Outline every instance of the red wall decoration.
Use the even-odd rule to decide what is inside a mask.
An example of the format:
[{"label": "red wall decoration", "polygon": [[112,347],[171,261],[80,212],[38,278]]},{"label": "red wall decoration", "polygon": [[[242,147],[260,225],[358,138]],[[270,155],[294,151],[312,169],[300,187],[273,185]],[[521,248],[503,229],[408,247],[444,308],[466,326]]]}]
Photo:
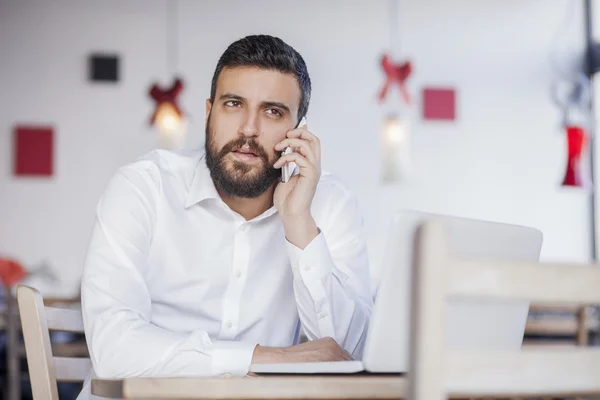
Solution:
[{"label": "red wall decoration", "polygon": [[53,171],[54,157],[53,128],[46,126],[16,126],[14,129],[14,175],[19,176],[53,176]]},{"label": "red wall decoration", "polygon": [[581,126],[571,125],[567,125],[565,128],[567,135],[568,155],[567,166],[562,185],[565,186],[585,187],[584,177],[582,171],[582,153],[587,144],[588,140],[587,134]]},{"label": "red wall decoration", "polygon": [[406,82],[412,72],[412,65],[410,61],[406,61],[403,63],[394,63],[390,55],[388,54],[384,54],[381,59],[381,66],[386,76],[386,79],[379,93],[378,97],[380,104],[384,101],[391,86],[395,84],[399,86],[403,102],[409,106],[411,103],[411,98],[406,86]]},{"label": "red wall decoration", "polygon": [[433,120],[454,121],[456,117],[456,101],[455,90],[451,88],[425,88],[423,91],[423,118],[426,120]]}]

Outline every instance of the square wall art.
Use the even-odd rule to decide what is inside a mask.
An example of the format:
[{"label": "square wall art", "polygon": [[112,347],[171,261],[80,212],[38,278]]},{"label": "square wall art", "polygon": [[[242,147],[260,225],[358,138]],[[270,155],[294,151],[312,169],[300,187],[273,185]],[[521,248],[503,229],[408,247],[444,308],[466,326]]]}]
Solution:
[{"label": "square wall art", "polygon": [[53,175],[54,169],[54,131],[52,127],[46,126],[29,126],[22,125],[14,127],[14,138],[14,166],[13,171],[15,176],[28,176],[49,177]]},{"label": "square wall art", "polygon": [[456,117],[456,96],[455,89],[451,88],[425,88],[422,95],[423,103],[423,116],[424,120],[454,121]]}]

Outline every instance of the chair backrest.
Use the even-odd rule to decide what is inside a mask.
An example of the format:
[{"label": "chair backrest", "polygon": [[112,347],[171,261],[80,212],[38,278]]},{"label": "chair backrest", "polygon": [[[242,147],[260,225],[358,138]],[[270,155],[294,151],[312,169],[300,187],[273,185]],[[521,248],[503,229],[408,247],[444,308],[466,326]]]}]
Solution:
[{"label": "chair backrest", "polygon": [[34,400],[58,400],[57,381],[65,381],[74,382],[83,381],[91,370],[91,362],[88,358],[53,357],[50,339],[50,330],[77,333],[83,333],[84,329],[81,312],[77,310],[45,307],[42,296],[36,289],[21,285],[17,287],[17,297],[26,353],[28,367]]},{"label": "chair backrest", "polygon": [[482,396],[572,396],[600,394],[600,348],[574,346],[570,348],[534,347],[512,352],[474,351],[447,349],[444,342],[445,302],[447,297],[465,297],[487,299],[524,300],[542,304],[600,305],[600,266],[589,264],[582,265],[533,262],[519,262],[477,259],[460,259],[452,257],[447,250],[447,237],[442,222],[430,220],[421,225],[416,234],[413,267],[412,293],[413,297],[410,368],[408,393],[411,400],[438,400],[453,396],[467,397]]}]

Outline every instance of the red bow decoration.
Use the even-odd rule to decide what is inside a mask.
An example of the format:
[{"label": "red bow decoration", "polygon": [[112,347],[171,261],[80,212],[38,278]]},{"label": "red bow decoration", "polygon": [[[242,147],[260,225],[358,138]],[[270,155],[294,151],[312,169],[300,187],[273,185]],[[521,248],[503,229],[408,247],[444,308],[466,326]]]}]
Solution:
[{"label": "red bow decoration", "polygon": [[13,260],[4,258],[0,258],[0,279],[5,287],[10,287],[18,283],[24,279],[28,274],[25,268],[19,263]]},{"label": "red bow decoration", "polygon": [[568,150],[568,158],[566,171],[562,185],[565,186],[572,186],[583,187],[583,180],[581,172],[581,157],[583,149],[587,142],[587,136],[582,127],[570,125],[566,127]]},{"label": "red bow decoration", "polygon": [[412,67],[410,61],[407,61],[401,64],[393,64],[393,63],[389,55],[385,54],[381,60],[381,65],[386,75],[386,80],[379,94],[379,101],[382,102],[385,98],[390,87],[394,83],[398,84],[400,89],[403,100],[408,104],[412,103],[406,87],[406,82],[412,71]]},{"label": "red bow decoration", "polygon": [[150,125],[153,125],[156,121],[157,114],[159,107],[162,103],[170,103],[174,108],[179,117],[183,117],[183,114],[177,102],[177,98],[183,89],[183,83],[181,79],[177,78],[169,89],[165,90],[161,88],[156,84],[152,85],[149,94],[154,100],[156,104],[155,110],[152,116],[150,121]]}]

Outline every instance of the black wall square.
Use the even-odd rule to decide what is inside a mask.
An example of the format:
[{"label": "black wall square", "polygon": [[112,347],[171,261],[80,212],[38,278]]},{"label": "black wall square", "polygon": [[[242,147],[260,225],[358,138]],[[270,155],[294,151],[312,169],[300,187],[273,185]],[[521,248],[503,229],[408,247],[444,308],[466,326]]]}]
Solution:
[{"label": "black wall square", "polygon": [[116,82],[119,80],[119,58],[117,55],[99,54],[92,54],[89,58],[89,78],[91,81]]}]

